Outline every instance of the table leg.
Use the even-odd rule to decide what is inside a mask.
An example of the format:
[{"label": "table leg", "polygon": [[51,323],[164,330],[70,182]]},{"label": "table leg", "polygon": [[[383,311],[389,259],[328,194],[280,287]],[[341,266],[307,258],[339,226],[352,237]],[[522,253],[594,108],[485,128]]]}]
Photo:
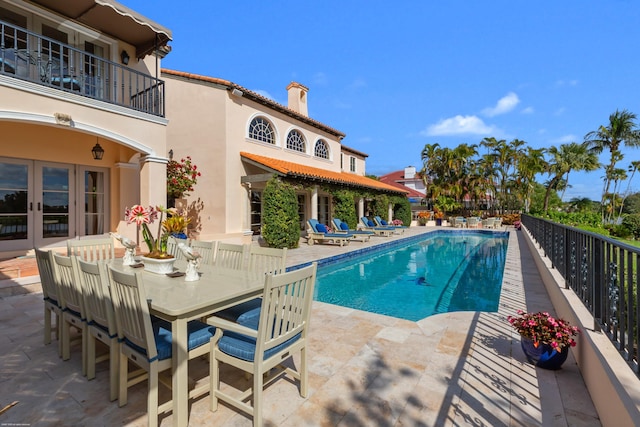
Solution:
[{"label": "table leg", "polygon": [[174,426],[181,427],[186,427],[188,424],[188,346],[187,320],[182,318],[177,318],[172,323],[172,350],[173,364],[172,387],[173,411]]}]

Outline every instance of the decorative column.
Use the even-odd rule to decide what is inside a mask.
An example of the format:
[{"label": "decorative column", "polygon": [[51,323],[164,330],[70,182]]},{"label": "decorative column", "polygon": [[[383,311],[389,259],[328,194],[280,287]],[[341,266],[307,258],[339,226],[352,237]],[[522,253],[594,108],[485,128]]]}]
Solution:
[{"label": "decorative column", "polygon": [[389,203],[388,208],[388,217],[387,222],[390,223],[392,222],[393,218],[393,204],[391,203]]},{"label": "decorative column", "polygon": [[364,216],[364,198],[361,197],[358,201],[358,217],[357,221],[358,223],[360,222],[360,218]]},{"label": "decorative column", "polygon": [[311,193],[311,206],[310,218],[318,219],[318,187],[317,185],[312,188]]}]

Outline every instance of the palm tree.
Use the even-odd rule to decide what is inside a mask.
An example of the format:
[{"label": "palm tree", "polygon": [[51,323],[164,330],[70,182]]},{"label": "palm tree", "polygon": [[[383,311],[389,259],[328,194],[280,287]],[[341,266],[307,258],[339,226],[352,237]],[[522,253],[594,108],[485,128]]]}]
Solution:
[{"label": "palm tree", "polygon": [[[622,145],[629,147],[636,147],[640,145],[640,130],[637,129],[636,114],[625,110],[619,111],[617,110],[609,116],[609,124],[606,126],[601,125],[597,130],[589,132],[585,136],[585,142],[589,144],[590,150],[597,154],[601,154],[606,148],[610,153],[610,161],[605,170],[605,178],[601,201],[602,207],[604,208],[604,202],[609,193],[614,170],[618,161],[622,160],[623,156],[620,150]],[[603,220],[604,218],[604,210],[603,211]]]},{"label": "palm tree", "polygon": [[524,211],[528,214],[531,204],[531,197],[534,191],[535,177],[538,173],[544,172],[548,166],[544,158],[545,148],[535,149],[528,147],[526,149],[526,154],[520,160],[517,165],[518,173],[516,180],[516,185],[517,191],[523,201],[524,207]]},{"label": "palm tree", "polygon": [[640,166],[640,161],[632,161],[628,169],[629,172],[631,172],[631,175],[627,183],[627,188],[623,196],[621,203],[620,210],[618,216],[618,220],[621,218],[624,206],[624,203],[626,199],[630,193],[630,188],[632,180],[636,172]]},{"label": "palm tree", "polygon": [[548,149],[548,152],[551,157],[548,161],[548,167],[547,172],[550,176],[549,180],[546,184],[546,190],[543,209],[547,213],[550,194],[552,190],[559,190],[568,186],[568,179],[570,171],[592,171],[598,168],[597,157],[588,147],[586,143],[580,144],[574,142],[567,144],[563,144],[558,147],[553,146]]}]

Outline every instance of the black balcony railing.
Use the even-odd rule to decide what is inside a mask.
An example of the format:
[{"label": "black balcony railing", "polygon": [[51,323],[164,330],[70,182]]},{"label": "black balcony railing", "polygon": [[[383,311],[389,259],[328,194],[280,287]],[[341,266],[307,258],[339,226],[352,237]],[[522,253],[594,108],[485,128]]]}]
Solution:
[{"label": "black balcony railing", "polygon": [[635,372],[640,378],[640,371],[638,365],[638,344],[640,340],[640,297],[638,293],[638,273],[640,249],[603,236],[527,215],[522,215],[522,223],[527,229],[565,281],[566,288],[570,288],[578,295],[594,317],[594,328],[606,333]]},{"label": "black balcony railing", "polygon": [[59,90],[76,94],[158,116],[164,116],[164,81],[97,56],[5,22],[0,21],[0,74],[32,82]]}]

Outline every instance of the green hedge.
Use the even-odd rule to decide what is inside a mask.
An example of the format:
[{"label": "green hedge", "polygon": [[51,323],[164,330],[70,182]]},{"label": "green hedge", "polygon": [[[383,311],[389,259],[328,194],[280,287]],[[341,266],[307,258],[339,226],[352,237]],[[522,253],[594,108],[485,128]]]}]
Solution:
[{"label": "green hedge", "polygon": [[265,241],[270,247],[279,248],[294,248],[298,247],[300,236],[300,228],[298,210],[298,203],[295,188],[291,185],[282,181],[275,177],[267,182],[263,195],[263,224],[262,235]]}]

